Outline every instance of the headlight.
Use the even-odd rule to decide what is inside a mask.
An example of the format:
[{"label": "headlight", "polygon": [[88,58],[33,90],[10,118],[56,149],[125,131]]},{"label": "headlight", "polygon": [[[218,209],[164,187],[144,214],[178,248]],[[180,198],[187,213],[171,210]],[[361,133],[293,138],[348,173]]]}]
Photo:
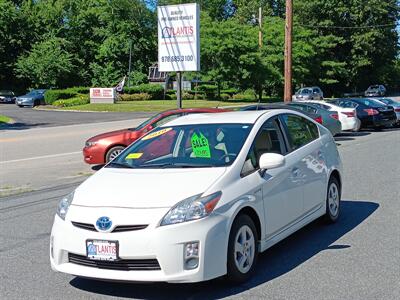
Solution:
[{"label": "headlight", "polygon": [[86,141],[85,146],[86,147],[91,147],[97,144],[97,142],[91,141]]},{"label": "headlight", "polygon": [[57,214],[61,219],[65,220],[65,218],[74,196],[74,191],[63,198],[61,200],[58,205],[57,210]]},{"label": "headlight", "polygon": [[204,197],[200,197],[201,194],[193,196],[182,201],[170,209],[170,211],[165,215],[160,224],[162,226],[180,223],[189,221],[196,220],[203,218],[209,215],[214,209],[223,194],[220,191]]}]

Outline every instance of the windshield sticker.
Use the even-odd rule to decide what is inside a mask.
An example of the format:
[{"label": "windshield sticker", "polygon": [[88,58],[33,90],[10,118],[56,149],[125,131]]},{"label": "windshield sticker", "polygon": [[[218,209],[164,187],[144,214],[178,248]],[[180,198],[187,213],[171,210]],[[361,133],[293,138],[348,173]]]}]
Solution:
[{"label": "windshield sticker", "polygon": [[142,153],[131,153],[127,155],[125,159],[125,160],[134,159],[138,159],[144,154]]},{"label": "windshield sticker", "polygon": [[208,140],[201,132],[199,137],[196,133],[194,133],[191,139],[191,143],[194,155],[198,158],[211,158],[210,148]]},{"label": "windshield sticker", "polygon": [[166,128],[161,130],[160,130],[153,133],[149,134],[142,138],[142,140],[147,140],[157,137],[166,133],[170,131],[171,130],[173,129],[171,128]]}]

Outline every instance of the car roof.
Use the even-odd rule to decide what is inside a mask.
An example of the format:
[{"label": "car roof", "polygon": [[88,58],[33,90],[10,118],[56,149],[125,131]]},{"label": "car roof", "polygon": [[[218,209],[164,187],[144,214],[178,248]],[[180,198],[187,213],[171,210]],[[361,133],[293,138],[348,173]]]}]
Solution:
[{"label": "car roof", "polygon": [[173,120],[167,123],[163,126],[177,126],[189,124],[223,124],[221,123],[230,124],[253,124],[263,115],[268,114],[272,115],[274,111],[270,110],[260,110],[258,111],[238,111],[226,112],[215,114],[214,113],[194,114],[187,115]]}]

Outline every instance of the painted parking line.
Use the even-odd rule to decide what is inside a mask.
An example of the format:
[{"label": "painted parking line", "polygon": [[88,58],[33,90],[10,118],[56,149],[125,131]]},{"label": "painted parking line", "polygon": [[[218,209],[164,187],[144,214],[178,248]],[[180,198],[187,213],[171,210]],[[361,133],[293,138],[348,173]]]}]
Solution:
[{"label": "painted parking line", "polygon": [[64,153],[50,155],[40,156],[27,158],[12,160],[4,161],[0,161],[0,164],[14,163],[18,162],[34,160],[37,160],[51,158],[65,156],[73,155],[82,153],[82,151],[78,151],[74,152]]}]

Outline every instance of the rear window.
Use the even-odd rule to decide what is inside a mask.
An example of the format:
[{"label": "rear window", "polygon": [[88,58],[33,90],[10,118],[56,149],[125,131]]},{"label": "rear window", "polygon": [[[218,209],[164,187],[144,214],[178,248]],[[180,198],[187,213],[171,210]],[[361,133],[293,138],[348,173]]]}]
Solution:
[{"label": "rear window", "polygon": [[383,107],[386,106],[382,103],[378,101],[371,99],[358,99],[357,101],[367,106],[378,107]]}]

